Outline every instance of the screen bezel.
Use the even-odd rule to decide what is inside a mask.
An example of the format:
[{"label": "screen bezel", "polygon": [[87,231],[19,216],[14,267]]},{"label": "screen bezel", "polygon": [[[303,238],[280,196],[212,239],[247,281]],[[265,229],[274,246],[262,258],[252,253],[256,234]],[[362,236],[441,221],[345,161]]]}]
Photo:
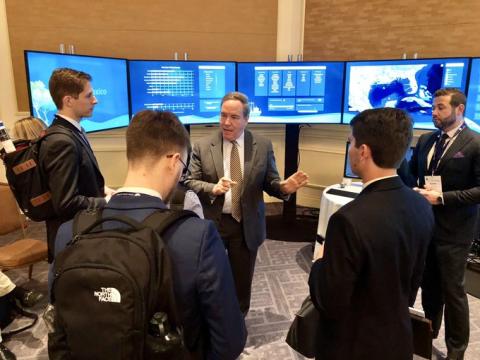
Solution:
[{"label": "screen bezel", "polygon": [[[264,66],[309,66],[313,65],[336,64],[340,63],[343,64],[342,79],[341,89],[340,112],[340,119],[336,122],[302,122],[280,121],[276,122],[248,121],[252,124],[274,125],[281,124],[285,125],[289,124],[298,125],[344,125],[343,120],[343,107],[345,92],[345,85],[346,65],[346,61],[334,60],[332,61],[301,61],[293,62],[283,61],[277,62],[273,61],[251,62],[237,62],[237,87],[237,91],[242,91],[238,88],[239,70],[240,66],[238,66],[243,64],[257,66],[255,65]],[[279,117],[279,119],[287,117],[286,116],[282,117]]]},{"label": "screen bezel", "polygon": [[[467,94],[469,83],[470,77],[471,63],[472,57],[435,57],[433,58],[402,59],[380,59],[370,60],[372,59],[361,60],[345,61],[344,84],[344,92],[342,100],[342,123],[346,125],[350,124],[348,123],[344,117],[345,114],[352,115],[352,113],[345,110],[346,106],[347,87],[349,87],[349,83],[347,83],[347,74],[349,82],[350,78],[348,71],[350,67],[355,64],[362,63],[370,63],[374,66],[376,62],[380,65],[387,65],[384,63],[397,63],[401,66],[401,62],[407,62],[411,64],[415,62],[428,61],[433,61],[438,60],[442,62],[446,62],[450,60],[454,60],[465,61],[466,66],[464,78],[465,78],[464,87],[459,89],[467,96],[469,95]],[[413,129],[418,130],[424,130],[433,131],[436,129],[425,127],[418,127],[414,125]]]},{"label": "screen bezel", "polygon": [[[197,63],[212,64],[219,63],[226,64],[224,63],[233,64],[234,68],[234,92],[238,88],[237,79],[238,81],[237,74],[238,69],[236,61],[210,60],[175,60],[163,59],[159,60],[155,59],[127,59],[127,65],[129,88],[129,106],[131,113],[131,118],[135,115],[133,111],[132,97],[130,93],[131,88],[130,86],[131,82],[130,77],[130,62],[151,62],[180,63]],[[183,122],[180,115],[175,114],[184,126],[200,125],[205,125],[209,126],[219,124],[220,111],[219,110],[217,121],[197,123],[192,124]]]},{"label": "screen bezel", "polygon": [[[129,125],[132,117],[131,105],[131,93],[129,84],[130,84],[128,68],[128,59],[124,58],[88,55],[70,54],[53,52],[30,50],[24,50],[24,59],[26,76],[28,96],[29,107],[31,116],[35,116],[33,110],[33,104],[30,83],[29,63],[28,58],[28,54],[31,53],[47,54],[51,55],[73,57],[71,56],[80,57],[102,59],[117,60],[121,60],[125,61],[126,78],[127,82],[126,84],[128,113],[129,121],[128,123]],[[111,127],[110,128],[85,131],[90,134],[100,132],[124,128],[128,127],[128,125],[125,126]]]}]

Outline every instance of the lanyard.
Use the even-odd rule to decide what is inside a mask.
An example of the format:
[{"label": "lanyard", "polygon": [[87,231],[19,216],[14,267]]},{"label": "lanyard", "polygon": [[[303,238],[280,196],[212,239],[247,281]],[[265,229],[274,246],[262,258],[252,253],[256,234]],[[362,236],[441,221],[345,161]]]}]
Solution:
[{"label": "lanyard", "polygon": [[[439,155],[435,154],[435,150],[431,160],[433,162],[436,155],[440,158],[437,161],[434,168],[432,168],[432,175],[434,175],[438,167],[446,149],[450,143],[452,141],[457,137],[464,128],[466,128],[466,124],[464,121],[461,126],[457,129],[453,135],[453,136],[447,138],[441,149],[441,153]],[[441,133],[437,135],[437,142],[441,141],[442,133]],[[436,142],[435,145],[433,146],[436,146]]]}]

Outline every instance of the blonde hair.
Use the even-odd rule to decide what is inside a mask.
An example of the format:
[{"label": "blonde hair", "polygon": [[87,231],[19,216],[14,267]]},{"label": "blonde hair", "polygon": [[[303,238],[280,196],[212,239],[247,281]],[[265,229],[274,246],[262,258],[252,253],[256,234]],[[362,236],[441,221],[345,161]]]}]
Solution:
[{"label": "blonde hair", "polygon": [[47,127],[45,123],[42,120],[35,117],[26,117],[15,122],[13,130],[14,134],[13,134],[15,139],[29,140],[33,140],[41,136],[43,131],[45,131]]}]

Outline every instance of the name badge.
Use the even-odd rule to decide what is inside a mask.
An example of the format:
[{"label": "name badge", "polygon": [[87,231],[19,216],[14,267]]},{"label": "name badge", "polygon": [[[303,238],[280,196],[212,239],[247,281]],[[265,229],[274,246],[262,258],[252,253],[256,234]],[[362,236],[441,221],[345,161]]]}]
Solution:
[{"label": "name badge", "polygon": [[443,193],[442,189],[442,185],[441,176],[435,175],[437,176],[425,176],[425,183],[426,187],[429,187],[430,189],[435,191],[439,193]]}]

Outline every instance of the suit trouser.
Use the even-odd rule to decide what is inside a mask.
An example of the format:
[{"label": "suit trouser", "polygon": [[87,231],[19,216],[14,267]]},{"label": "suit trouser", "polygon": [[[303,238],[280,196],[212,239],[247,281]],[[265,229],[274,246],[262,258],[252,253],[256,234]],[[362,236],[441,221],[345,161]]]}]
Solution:
[{"label": "suit trouser", "polygon": [[242,314],[247,315],[250,306],[251,290],[257,252],[249,249],[245,241],[243,231],[243,225],[232,218],[231,214],[222,214],[221,220],[218,229],[226,248],[234,280],[237,296]]},{"label": "suit trouser", "polygon": [[468,244],[458,244],[442,242],[433,239],[428,249],[424,274],[422,282],[422,305],[425,311],[426,317],[432,321],[434,337],[438,336],[442,320],[443,307],[445,307],[445,339],[449,355],[462,359],[469,342],[469,311],[467,295],[464,289],[466,262],[470,247]]}]

